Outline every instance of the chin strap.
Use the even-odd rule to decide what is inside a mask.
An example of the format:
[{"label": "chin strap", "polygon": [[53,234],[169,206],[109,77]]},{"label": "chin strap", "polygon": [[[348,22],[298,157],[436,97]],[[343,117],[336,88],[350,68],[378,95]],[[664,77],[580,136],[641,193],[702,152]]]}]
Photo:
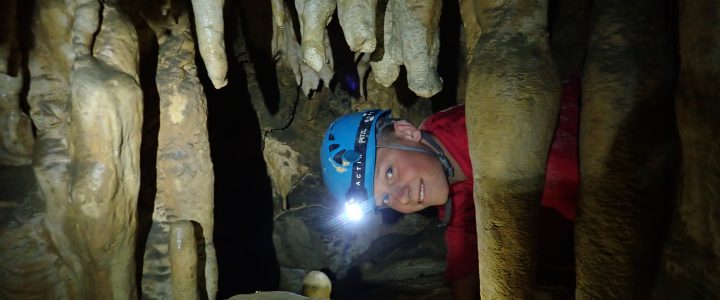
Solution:
[{"label": "chin strap", "polygon": [[[454,176],[454,169],[452,165],[447,158],[441,148],[432,136],[421,130],[422,139],[426,140],[434,149],[438,158],[443,166],[448,182],[450,177]],[[445,206],[445,214],[441,224],[438,225],[438,227],[446,227],[449,223],[451,218],[452,212],[452,200],[449,196]]]},{"label": "chin strap", "polygon": [[[454,177],[454,168],[442,150],[442,149],[432,136],[424,131],[421,131],[421,138],[428,142],[428,143],[434,151],[430,151],[424,148],[400,145],[378,145],[377,148],[386,148],[419,152],[437,157],[443,167],[446,178],[449,182],[450,177]],[[439,227],[443,227],[447,226],[451,218],[452,210],[451,198],[449,197],[445,205],[445,215]]]},{"label": "chin strap", "polygon": [[433,137],[424,131],[421,131],[421,138],[429,143],[435,152],[435,154],[440,161],[444,169],[447,179],[454,176],[454,169],[452,165],[448,159],[445,155],[438,143],[435,141]]}]

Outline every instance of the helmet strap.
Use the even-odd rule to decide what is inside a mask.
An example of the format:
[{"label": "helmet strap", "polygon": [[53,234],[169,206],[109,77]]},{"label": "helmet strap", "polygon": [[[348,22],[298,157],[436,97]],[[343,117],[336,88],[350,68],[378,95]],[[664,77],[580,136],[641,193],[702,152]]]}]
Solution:
[{"label": "helmet strap", "polygon": [[454,169],[448,158],[446,156],[439,145],[431,135],[424,131],[421,131],[421,135],[422,139],[427,141],[428,143],[434,149],[436,155],[440,161],[444,169],[446,175],[448,179],[454,176]]}]

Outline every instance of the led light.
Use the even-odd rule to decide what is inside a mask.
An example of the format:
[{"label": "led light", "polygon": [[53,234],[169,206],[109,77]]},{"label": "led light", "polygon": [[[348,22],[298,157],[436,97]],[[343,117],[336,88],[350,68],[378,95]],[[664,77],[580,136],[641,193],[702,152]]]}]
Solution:
[{"label": "led light", "polygon": [[346,211],[347,218],[354,221],[358,221],[362,219],[363,215],[363,212],[360,204],[351,200],[345,203]]}]

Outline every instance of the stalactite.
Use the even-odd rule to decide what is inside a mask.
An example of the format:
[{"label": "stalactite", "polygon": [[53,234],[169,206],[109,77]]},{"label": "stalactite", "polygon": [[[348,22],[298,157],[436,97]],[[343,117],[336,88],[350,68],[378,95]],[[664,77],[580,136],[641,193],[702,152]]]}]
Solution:
[{"label": "stalactite", "polygon": [[390,86],[397,78],[399,74],[399,66],[404,65],[407,71],[407,77],[408,87],[419,96],[428,98],[439,92],[442,88],[442,81],[437,72],[437,68],[439,48],[439,31],[438,27],[442,2],[438,0],[428,1],[398,0],[388,2],[384,17],[384,50],[382,58],[376,62],[371,62],[375,80],[385,86]]},{"label": "stalactite", "polygon": [[295,0],[295,4],[298,15],[300,25],[301,41],[301,50],[303,59],[315,72],[320,72],[323,68],[328,58],[326,54],[325,32],[325,28],[329,23],[336,6],[335,0]]},{"label": "stalactite", "polygon": [[371,53],[375,50],[376,44],[376,39],[375,30],[376,26],[375,21],[377,0],[337,0],[337,8],[338,18],[343,30],[346,42],[353,52]]},{"label": "stalactite", "polygon": [[225,50],[223,10],[224,0],[192,0],[196,32],[198,40],[198,47],[213,85],[217,89],[224,87],[227,83],[226,75],[228,66]]},{"label": "stalactite", "polygon": [[[273,16],[275,23],[273,30],[272,47],[273,57],[278,60],[283,60],[292,70],[295,76],[296,84],[302,89],[304,96],[309,96],[311,91],[318,89],[321,79],[325,87],[329,87],[330,82],[333,76],[333,70],[334,66],[331,49],[327,32],[323,29],[322,39],[324,56],[327,60],[322,63],[322,67],[317,71],[310,67],[303,57],[301,46],[298,42],[292,20],[292,16],[289,9],[280,3],[272,2]],[[276,11],[283,11],[282,14],[276,14]]]}]

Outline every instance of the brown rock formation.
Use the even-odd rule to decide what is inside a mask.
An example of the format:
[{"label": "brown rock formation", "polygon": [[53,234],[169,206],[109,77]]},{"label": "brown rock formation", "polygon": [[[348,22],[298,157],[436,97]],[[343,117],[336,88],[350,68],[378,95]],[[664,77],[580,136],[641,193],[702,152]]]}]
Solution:
[{"label": "brown rock formation", "polygon": [[31,122],[29,116],[22,111],[20,107],[20,99],[19,95],[21,90],[23,81],[21,74],[11,75],[0,70],[0,132],[0,165],[21,165],[30,164],[32,157],[32,147],[34,139],[32,135]]},{"label": "brown rock formation", "polygon": [[195,25],[198,42],[199,50],[208,72],[208,75],[216,89],[224,87],[227,83],[226,75],[227,71],[227,59],[225,51],[224,28],[223,12],[224,0],[192,0],[192,4],[195,20]]},{"label": "brown rock formation", "polygon": [[197,238],[195,235],[195,226],[191,221],[183,220],[173,222],[170,226],[169,249],[172,296],[173,299],[190,300],[201,298],[198,292],[198,247]]},{"label": "brown rock formation", "polygon": [[296,0],[295,5],[298,15],[301,37],[301,51],[303,59],[312,69],[318,72],[323,68],[327,61],[325,35],[326,37],[325,27],[330,21],[337,3],[333,0]]},{"label": "brown rock formation", "polygon": [[[317,155],[322,132],[332,120],[343,114],[369,108],[386,108],[416,124],[430,113],[431,103],[419,99],[437,94],[443,84],[437,71],[439,44],[439,18],[443,2],[406,0],[308,0],[259,2],[210,0],[206,1],[70,0],[5,1],[0,14],[0,299],[52,299],[216,298],[218,272],[213,237],[214,175],[208,145],[206,94],[195,66],[196,42],[212,86],[246,92],[260,127],[267,174],[273,184],[276,234],[295,232],[278,227],[300,227],[308,235],[294,240],[275,236],[277,256],[299,264],[284,268],[311,268],[300,264],[311,260],[318,269],[331,265],[346,272],[366,250],[357,244],[372,245],[378,233],[417,232],[382,224],[355,236],[317,233],[334,209],[320,178]],[[557,74],[584,74],[580,142],[582,183],[576,234],[577,298],[720,298],[720,236],[718,221],[720,189],[720,104],[719,75],[720,8],[715,0],[680,1],[678,16],[679,51],[675,46],[674,8],[669,1],[554,1],[554,22],[548,22],[548,1],[514,1],[459,0],[465,39],[458,61],[470,61],[469,78],[457,80],[466,102],[471,155],[474,166],[480,257],[481,294],[484,298],[531,299],[535,266],[535,216],[543,185],[546,155],[556,119],[559,93]],[[155,177],[152,224],[137,230],[141,127],[147,94],[159,93],[159,116],[148,124],[158,124],[157,148],[150,151],[157,161],[142,167]],[[360,268],[368,280],[407,278],[402,272],[407,264],[397,263],[373,271],[370,258]],[[344,92],[333,73],[357,68],[362,98]],[[319,248],[335,243],[320,258],[295,257],[290,248],[300,245]],[[245,30],[228,42],[228,55],[241,75],[229,78],[225,45],[225,28]],[[32,29],[21,35],[19,7],[32,8]],[[138,52],[152,57],[144,69],[157,71],[139,75]],[[418,231],[430,222],[407,219],[400,223]],[[230,22],[222,14],[240,6],[245,12]],[[289,293],[266,293],[239,298],[288,297]],[[329,25],[336,8],[342,35]],[[260,77],[270,74],[275,83],[268,86]],[[32,121],[23,113],[27,99]],[[377,81],[363,82],[369,71]],[[400,76],[405,65],[407,87]],[[142,266],[142,277],[136,275],[136,266]],[[190,22],[191,3],[196,24]]]},{"label": "brown rock formation", "polygon": [[620,3],[609,1],[595,1],[593,11],[596,20],[590,39],[584,68],[580,128],[580,165],[581,183],[576,224],[577,298],[582,299],[635,299],[647,297],[658,258],[657,246],[660,241],[663,218],[668,204],[674,197],[674,185],[677,156],[677,143],[672,110],[674,73],[672,30],[665,17],[669,8],[656,1],[643,1],[631,3]]},{"label": "brown rock formation", "polygon": [[[55,1],[37,2],[35,32],[39,40],[31,53],[31,69],[32,77],[29,98],[32,116],[38,130],[34,164],[36,176],[46,205],[47,213],[44,224],[54,247],[48,248],[50,257],[58,256],[54,277],[47,280],[57,282],[52,292],[60,297],[123,298],[136,296],[134,276],[134,243],[135,211],[139,180],[139,146],[142,103],[142,96],[137,81],[137,49],[134,29],[124,14],[111,4],[103,4],[102,22],[98,22],[100,6],[90,2],[77,3],[72,10]],[[72,51],[66,51],[72,36]]]},{"label": "brown rock formation", "polygon": [[[179,14],[176,20],[171,13],[152,24],[158,38],[158,66],[155,80],[160,98],[160,128],[158,134],[157,173],[157,192],[154,204],[153,221],[146,245],[143,269],[143,296],[151,298],[173,298],[175,289],[188,290],[205,288],[204,295],[213,300],[217,291],[217,266],[213,238],[213,186],[214,178],[208,143],[206,98],[198,78],[195,63],[195,46],[191,33],[187,7],[170,7]],[[173,261],[171,244],[175,242],[171,233],[171,225],[180,221],[197,223],[200,230],[198,237],[203,259],[184,263],[180,260]],[[203,271],[201,286],[175,287],[173,270],[195,263],[192,267]],[[176,261],[184,265],[174,266]]]},{"label": "brown rock formation", "polygon": [[348,45],[353,52],[371,53],[375,50],[376,44],[376,33],[375,35],[376,19],[375,21],[377,0],[338,0],[337,5],[338,18],[343,29],[345,40]]},{"label": "brown rock formation", "polygon": [[720,72],[720,5],[715,1],[679,1],[679,45],[680,69],[675,103],[677,122],[681,142],[682,162],[679,198],[672,219],[669,238],[664,250],[660,279],[655,289],[655,298],[697,298],[711,299],[720,297],[720,168],[720,89],[716,83]]},{"label": "brown rock formation", "polygon": [[31,163],[33,140],[30,117],[23,112],[20,106],[20,94],[23,84],[22,73],[19,66],[21,54],[18,48],[18,34],[17,25],[18,21],[16,0],[8,0],[0,13],[0,32],[3,32],[3,36],[0,40],[0,165],[24,165]]},{"label": "brown rock formation", "polygon": [[407,80],[409,89],[419,96],[427,98],[439,92],[442,88],[442,80],[437,74],[437,57],[439,50],[438,26],[440,17],[442,2],[437,0],[427,1],[397,0],[399,1],[388,1],[384,11],[383,54],[379,61],[371,63],[375,80],[388,88],[397,78],[400,72],[399,65],[404,65],[407,71]]},{"label": "brown rock formation", "polygon": [[481,296],[488,299],[531,299],[535,265],[535,221],[544,184],[545,164],[559,108],[559,82],[548,46],[547,31],[547,1],[521,1],[512,3],[487,1],[475,1],[475,11],[482,33],[476,46],[470,66],[465,101],[469,143],[473,168],[479,256]]},{"label": "brown rock formation", "polygon": [[293,23],[293,16],[289,8],[285,6],[282,1],[273,1],[272,5],[274,25],[273,30],[272,45],[271,45],[273,57],[288,65],[292,70],[294,74],[296,83],[302,90],[305,96],[309,96],[310,92],[319,88],[320,79],[322,80],[325,87],[329,87],[330,81],[333,76],[333,66],[332,51],[330,45],[329,40],[323,24],[321,36],[322,42],[322,47],[311,51],[324,50],[322,61],[318,70],[313,69],[304,57],[304,53],[298,41]]}]

